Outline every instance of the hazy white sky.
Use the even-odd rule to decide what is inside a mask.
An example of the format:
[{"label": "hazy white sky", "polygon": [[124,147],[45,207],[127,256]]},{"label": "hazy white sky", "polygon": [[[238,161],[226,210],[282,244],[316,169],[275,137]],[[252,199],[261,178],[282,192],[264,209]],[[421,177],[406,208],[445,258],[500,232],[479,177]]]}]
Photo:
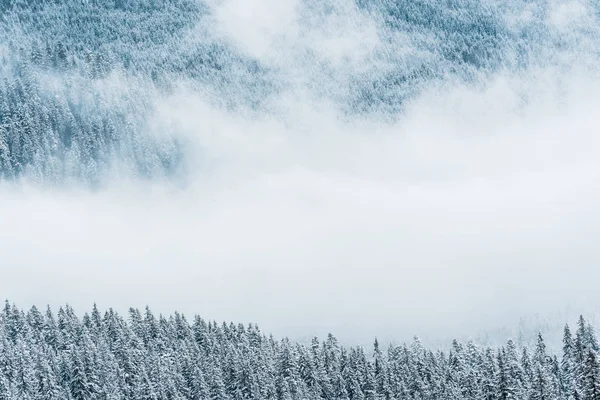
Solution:
[{"label": "hazy white sky", "polygon": [[[41,189],[31,184],[0,186],[0,293],[21,306],[70,303],[79,311],[88,310],[95,301],[103,308],[151,305],[159,313],[177,310],[211,319],[259,323],[265,331],[296,337],[333,331],[343,340],[365,342],[376,336],[404,339],[416,334],[437,338],[474,333],[518,321],[518,317],[570,308],[587,313],[598,300],[600,213],[599,149],[600,79],[587,69],[556,70],[551,68],[496,74],[477,87],[454,84],[427,91],[411,102],[399,122],[383,123],[374,118],[342,117],[338,106],[303,89],[309,83],[323,78],[298,58],[309,47],[343,76],[369,63],[369,50],[378,45],[376,23],[354,8],[336,3],[337,11],[319,21],[307,21],[297,1],[231,0],[213,4],[219,36],[267,64],[283,69],[296,84],[274,99],[271,114],[233,114],[215,107],[200,94],[182,88],[169,98],[155,98],[154,131],[177,131],[188,144],[190,184],[183,189],[176,185],[120,182],[98,192],[75,189]],[[552,14],[561,27],[586,15],[576,3],[564,5],[565,18]]]}]

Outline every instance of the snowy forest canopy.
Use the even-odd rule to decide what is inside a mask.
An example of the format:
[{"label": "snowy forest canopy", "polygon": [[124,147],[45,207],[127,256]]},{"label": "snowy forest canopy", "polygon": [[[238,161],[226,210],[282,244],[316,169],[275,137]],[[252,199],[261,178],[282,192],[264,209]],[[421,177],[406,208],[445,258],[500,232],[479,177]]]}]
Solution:
[{"label": "snowy forest canopy", "polygon": [[156,99],[167,97],[179,84],[202,95],[209,101],[234,113],[243,109],[271,115],[281,112],[273,108],[282,93],[299,90],[337,105],[340,113],[355,117],[366,114],[397,116],[404,103],[428,87],[448,81],[475,82],[496,71],[520,71],[538,66],[552,66],[560,70],[597,65],[600,4],[591,1],[587,24],[567,25],[556,18],[552,2],[534,1],[417,0],[413,1],[356,0],[356,12],[376,27],[376,43],[371,44],[361,62],[336,62],[314,42],[327,33],[318,31],[332,19],[344,19],[339,2],[303,0],[298,4],[299,35],[304,41],[273,49],[272,57],[260,57],[218,35],[212,5],[201,0],[84,0],[3,0],[0,4],[0,178],[12,180],[23,176],[38,182],[80,182],[99,183],[118,172],[143,178],[172,177],[182,170],[186,155],[186,143],[175,131],[157,132],[151,121]]},{"label": "snowy forest canopy", "polygon": [[196,315],[191,323],[179,313],[166,317],[154,315],[147,307],[144,312],[131,308],[127,319],[111,309],[103,314],[95,307],[80,319],[70,306],[61,307],[55,315],[49,308],[43,313],[34,306],[27,313],[6,302],[0,317],[0,399],[199,399],[269,399],[288,400],[293,399],[370,400],[379,399],[486,400],[509,399],[538,400],[572,399],[593,400],[600,398],[600,365],[598,359],[599,346],[594,330],[581,316],[574,332],[565,325],[562,352],[557,355],[547,350],[541,333],[535,346],[519,348],[512,339],[499,348],[481,347],[472,342],[462,343],[455,340],[447,350],[426,349],[416,336],[412,343],[381,348],[376,339],[372,348],[342,346],[332,333],[324,340],[314,339],[309,343],[299,343],[266,335],[254,324],[247,325],[206,321]]}]

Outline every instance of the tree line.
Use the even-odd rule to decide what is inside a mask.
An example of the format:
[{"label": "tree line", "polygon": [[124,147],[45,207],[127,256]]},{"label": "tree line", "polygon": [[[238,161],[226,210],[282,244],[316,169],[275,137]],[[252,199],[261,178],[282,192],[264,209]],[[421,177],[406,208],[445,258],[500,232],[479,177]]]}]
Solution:
[{"label": "tree line", "polygon": [[282,400],[321,399],[335,400],[442,399],[504,400],[511,399],[536,400],[572,399],[591,400],[600,399],[600,367],[598,359],[598,343],[594,329],[581,316],[574,333],[565,325],[562,352],[557,355],[547,350],[541,333],[531,348],[517,346],[512,339],[500,347],[482,347],[471,341],[464,343],[454,340],[448,349],[427,349],[416,336],[411,343],[382,348],[376,339],[371,349],[343,346],[332,333],[323,340],[315,338],[309,343],[294,342],[287,338],[277,339],[262,332],[256,324],[215,323],[196,316],[190,323],[183,314],[156,316],[149,310],[130,309],[127,318],[110,309],[102,314],[96,306],[80,318],[70,306],[61,307],[55,314],[49,308],[43,312],[34,306],[26,312],[7,302],[0,316],[0,400],[25,399],[166,399],[221,400],[256,399]]}]

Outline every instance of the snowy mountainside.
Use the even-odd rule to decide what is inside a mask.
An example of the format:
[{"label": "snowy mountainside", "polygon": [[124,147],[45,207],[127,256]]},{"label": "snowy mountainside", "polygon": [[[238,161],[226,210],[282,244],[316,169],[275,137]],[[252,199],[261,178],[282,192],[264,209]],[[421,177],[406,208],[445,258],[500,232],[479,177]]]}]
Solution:
[{"label": "snowy mountainside", "polygon": [[[256,115],[285,120],[286,111],[277,106],[282,95],[305,94],[308,101],[320,99],[334,105],[340,115],[350,119],[373,118],[384,122],[400,118],[405,103],[426,89],[455,81],[476,85],[498,70],[516,72],[538,67],[551,67],[563,71],[576,68],[594,68],[598,53],[598,3],[585,3],[586,23],[573,25],[569,18],[581,11],[575,6],[552,1],[486,1],[422,0],[407,2],[380,0],[360,0],[355,3],[305,0],[295,3],[296,18],[292,21],[293,32],[276,32],[272,46],[259,51],[222,35],[218,28],[217,2],[194,0],[80,1],[5,0],[0,7],[0,176],[4,179],[26,178],[39,182],[83,182],[98,184],[120,174],[145,179],[176,176],[184,171],[186,157],[203,157],[187,150],[186,139],[174,129],[154,126],[151,118],[160,102],[181,86],[233,114]],[[335,34],[337,29],[356,33],[345,42]]]}]

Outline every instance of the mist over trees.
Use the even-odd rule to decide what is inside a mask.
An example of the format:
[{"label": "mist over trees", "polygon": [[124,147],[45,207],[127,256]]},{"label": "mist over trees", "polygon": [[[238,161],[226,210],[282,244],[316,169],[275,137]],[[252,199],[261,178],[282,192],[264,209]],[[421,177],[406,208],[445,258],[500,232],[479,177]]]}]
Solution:
[{"label": "mist over trees", "polygon": [[455,340],[445,350],[427,349],[416,336],[411,343],[382,347],[375,338],[372,348],[343,346],[332,333],[323,340],[315,338],[309,343],[294,342],[286,338],[278,339],[261,332],[258,326],[207,321],[196,315],[190,322],[184,315],[155,316],[148,307],[143,311],[131,308],[126,319],[111,309],[103,313],[95,307],[80,319],[70,306],[61,307],[56,314],[49,309],[42,311],[34,306],[26,312],[7,302],[0,316],[0,399],[276,399],[280,400],[301,399],[361,400],[378,399],[524,399],[574,399],[591,400],[600,398],[600,365],[598,359],[599,346],[594,329],[581,317],[573,330],[565,325],[562,351],[557,355],[548,350],[541,333],[533,347],[518,347],[512,339],[500,347],[482,347],[472,342],[461,343]]},{"label": "mist over trees", "polygon": [[[449,80],[477,83],[495,71],[520,71],[542,65],[569,69],[576,58],[578,68],[594,61],[599,23],[592,23],[561,30],[548,21],[557,18],[547,2],[495,2],[422,0],[407,2],[361,0],[352,5],[351,16],[337,2],[299,2],[297,40],[288,47],[273,48],[273,61],[256,57],[219,34],[210,4],[199,0],[77,1],[5,0],[0,3],[0,177],[4,179],[27,178],[40,182],[81,182],[98,183],[119,172],[141,178],[172,176],[182,169],[186,145],[177,133],[153,126],[154,99],[167,96],[179,85],[202,93],[206,100],[232,111],[247,109],[278,115],[273,105],[280,94],[300,89],[336,105],[342,114],[356,116],[372,113],[397,117],[405,101],[428,87]],[[358,15],[376,28],[376,41],[360,63],[337,63],[310,38],[332,17],[351,19]],[[597,21],[598,9],[592,18]]]},{"label": "mist over trees", "polygon": [[6,1],[0,5],[0,124],[0,176],[9,179],[25,176],[34,180],[51,182],[74,181],[99,182],[117,161],[119,168],[134,176],[150,178],[175,173],[181,157],[181,145],[169,131],[152,136],[148,119],[152,112],[152,99],[158,93],[165,95],[178,77],[222,83],[237,76],[226,72],[237,64],[235,58],[222,44],[199,41],[188,43],[182,39],[195,25],[203,12],[200,3],[190,0],[183,1],[120,2],[86,2]]}]

